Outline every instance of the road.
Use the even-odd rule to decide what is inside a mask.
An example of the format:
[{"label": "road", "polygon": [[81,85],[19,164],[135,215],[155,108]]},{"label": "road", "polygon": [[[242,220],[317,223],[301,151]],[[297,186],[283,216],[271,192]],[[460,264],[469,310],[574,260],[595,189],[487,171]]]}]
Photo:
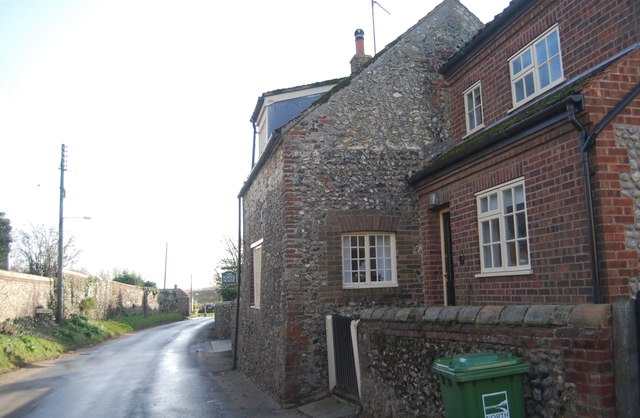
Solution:
[{"label": "road", "polygon": [[294,410],[283,410],[238,371],[232,371],[232,352],[220,350],[220,344],[212,344],[211,339],[214,321],[208,318],[199,318],[160,326],[137,332],[64,356],[58,360],[43,362],[0,376],[0,417],[55,418],[200,417],[301,417],[300,413]]}]

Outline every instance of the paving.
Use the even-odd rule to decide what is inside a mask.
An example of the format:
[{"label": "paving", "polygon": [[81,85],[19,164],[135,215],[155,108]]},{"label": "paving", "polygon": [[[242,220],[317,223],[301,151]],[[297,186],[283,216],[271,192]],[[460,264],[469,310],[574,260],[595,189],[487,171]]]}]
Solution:
[{"label": "paving", "polygon": [[[263,390],[249,378],[238,370],[233,370],[233,354],[231,340],[212,340],[209,347],[204,345],[201,359],[206,361],[206,368],[213,379],[231,396],[237,397],[246,407],[247,413],[257,417],[299,417],[322,418],[350,418],[359,416],[359,407],[333,397],[329,397],[295,408],[283,408]],[[261,410],[260,415],[254,415],[257,410]]]}]

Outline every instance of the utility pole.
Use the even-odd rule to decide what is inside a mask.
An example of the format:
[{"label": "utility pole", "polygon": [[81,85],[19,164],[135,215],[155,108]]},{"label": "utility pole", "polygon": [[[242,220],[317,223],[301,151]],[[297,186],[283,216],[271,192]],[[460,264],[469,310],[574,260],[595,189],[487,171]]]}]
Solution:
[{"label": "utility pole", "polygon": [[165,257],[164,276],[164,281],[163,290],[167,291],[166,290],[166,283],[167,269],[167,265],[168,247],[168,243],[167,241],[165,248]]},{"label": "utility pole", "polygon": [[63,322],[63,244],[63,203],[65,195],[64,182],[64,173],[66,170],[66,148],[64,144],[62,144],[61,149],[60,176],[60,187],[59,210],[58,258],[58,266],[57,277],[58,281],[57,292],[57,315],[56,319],[59,324]]}]

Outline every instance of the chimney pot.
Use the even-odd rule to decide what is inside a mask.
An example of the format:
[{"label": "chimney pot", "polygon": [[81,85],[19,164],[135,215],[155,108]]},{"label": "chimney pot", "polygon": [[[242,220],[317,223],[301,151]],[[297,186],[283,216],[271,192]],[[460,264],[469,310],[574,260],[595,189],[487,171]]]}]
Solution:
[{"label": "chimney pot", "polygon": [[351,73],[353,73],[360,70],[363,66],[371,57],[365,54],[364,47],[364,32],[362,29],[358,29],[354,32],[356,48],[356,52],[350,62],[351,66]]},{"label": "chimney pot", "polygon": [[361,29],[357,29],[354,34],[355,35],[356,51],[356,55],[360,56],[365,54],[364,53],[364,31]]}]

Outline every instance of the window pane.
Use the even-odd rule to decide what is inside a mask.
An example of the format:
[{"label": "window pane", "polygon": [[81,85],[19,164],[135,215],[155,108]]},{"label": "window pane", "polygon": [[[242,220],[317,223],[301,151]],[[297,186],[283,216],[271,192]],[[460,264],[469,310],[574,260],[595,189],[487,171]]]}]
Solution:
[{"label": "window pane", "polygon": [[544,88],[550,84],[550,78],[548,64],[546,63],[539,67],[540,88]]},{"label": "window pane", "polygon": [[524,77],[526,98],[527,97],[531,96],[534,92],[534,84],[533,73],[529,73]]},{"label": "window pane", "polygon": [[504,220],[505,224],[505,239],[507,240],[511,240],[515,239],[515,233],[514,218],[512,214],[511,216],[507,216]]},{"label": "window pane", "polygon": [[350,239],[351,243],[351,247],[357,247],[358,245],[358,237],[356,236],[352,236]]},{"label": "window pane", "polygon": [[482,125],[483,123],[482,113],[481,108],[477,108],[479,109],[476,109],[476,118],[477,124],[476,126]]},{"label": "window pane", "polygon": [[517,237],[519,238],[523,238],[527,236],[526,226],[525,213],[526,212],[521,212],[516,215],[517,229]]},{"label": "window pane", "polygon": [[518,243],[519,261],[519,265],[529,265],[528,249],[527,242],[526,240],[519,240]]},{"label": "window pane", "polygon": [[558,54],[559,52],[559,45],[558,32],[555,31],[549,35],[546,40],[547,40],[547,44],[549,53],[550,56],[554,56]]},{"label": "window pane", "polygon": [[468,114],[468,126],[470,130],[474,129],[477,126],[475,120],[475,115],[473,111],[470,111]]},{"label": "window pane", "polygon": [[484,264],[485,268],[489,268],[493,267],[491,257],[491,246],[483,246],[483,254]]},{"label": "window pane", "polygon": [[364,259],[365,257],[365,248],[358,248],[358,257],[356,258]]},{"label": "window pane", "polygon": [[358,246],[364,247],[365,243],[365,237],[363,236],[359,236],[357,237],[358,241]]},{"label": "window pane", "polygon": [[524,210],[524,189],[522,185],[519,185],[513,188],[514,192],[516,207],[516,211],[520,211]]},{"label": "window pane", "polygon": [[560,58],[559,56],[555,56],[550,62],[550,73],[551,81],[555,81],[561,79],[562,75],[561,63]]},{"label": "window pane", "polygon": [[352,283],[352,280],[351,273],[347,271],[345,271],[343,275],[343,279],[344,283]]},{"label": "window pane", "polygon": [[479,199],[480,205],[480,212],[483,213],[487,212],[488,211],[488,207],[487,198],[485,197],[483,197]]},{"label": "window pane", "polygon": [[517,266],[517,262],[516,247],[515,242],[510,242],[506,244],[507,252],[507,266]]},{"label": "window pane", "polygon": [[519,80],[514,84],[515,90],[516,102],[520,102],[520,101],[524,100],[525,96],[524,95],[524,84],[523,79]]},{"label": "window pane", "polygon": [[490,243],[490,234],[489,221],[484,221],[486,222],[482,222],[481,227],[482,225],[482,244],[486,244]]},{"label": "window pane", "polygon": [[522,70],[521,58],[519,57],[518,56],[512,63],[512,72],[514,76],[519,74]]},{"label": "window pane", "polygon": [[543,63],[547,61],[548,59],[547,55],[546,42],[543,40],[536,45],[536,49],[537,61],[539,63]]},{"label": "window pane", "polygon": [[498,208],[498,204],[497,193],[496,193],[489,195],[489,209],[491,210],[495,210]]},{"label": "window pane", "polygon": [[474,105],[473,93],[468,93],[466,97],[467,99],[467,110],[473,109]]},{"label": "window pane", "polygon": [[500,236],[499,221],[498,219],[493,219],[489,222],[491,222],[491,242],[497,242],[500,240]]},{"label": "window pane", "polygon": [[504,214],[508,214],[513,212],[513,205],[512,198],[511,189],[509,189],[503,191],[503,200]]},{"label": "window pane", "polygon": [[355,259],[359,258],[358,255],[358,249],[356,248],[352,248],[351,251],[351,258],[353,259]]},{"label": "window pane", "polygon": [[522,67],[525,68],[529,67],[532,63],[532,61],[531,50],[529,49],[522,54]]},{"label": "window pane", "polygon": [[477,107],[481,105],[481,98],[480,89],[479,87],[475,89],[474,88],[473,96],[474,94],[474,98],[475,104],[474,102],[474,107]]},{"label": "window pane", "polygon": [[500,244],[493,244],[492,246],[492,250],[493,266],[496,267],[501,267],[502,265],[502,259],[501,255]]}]

